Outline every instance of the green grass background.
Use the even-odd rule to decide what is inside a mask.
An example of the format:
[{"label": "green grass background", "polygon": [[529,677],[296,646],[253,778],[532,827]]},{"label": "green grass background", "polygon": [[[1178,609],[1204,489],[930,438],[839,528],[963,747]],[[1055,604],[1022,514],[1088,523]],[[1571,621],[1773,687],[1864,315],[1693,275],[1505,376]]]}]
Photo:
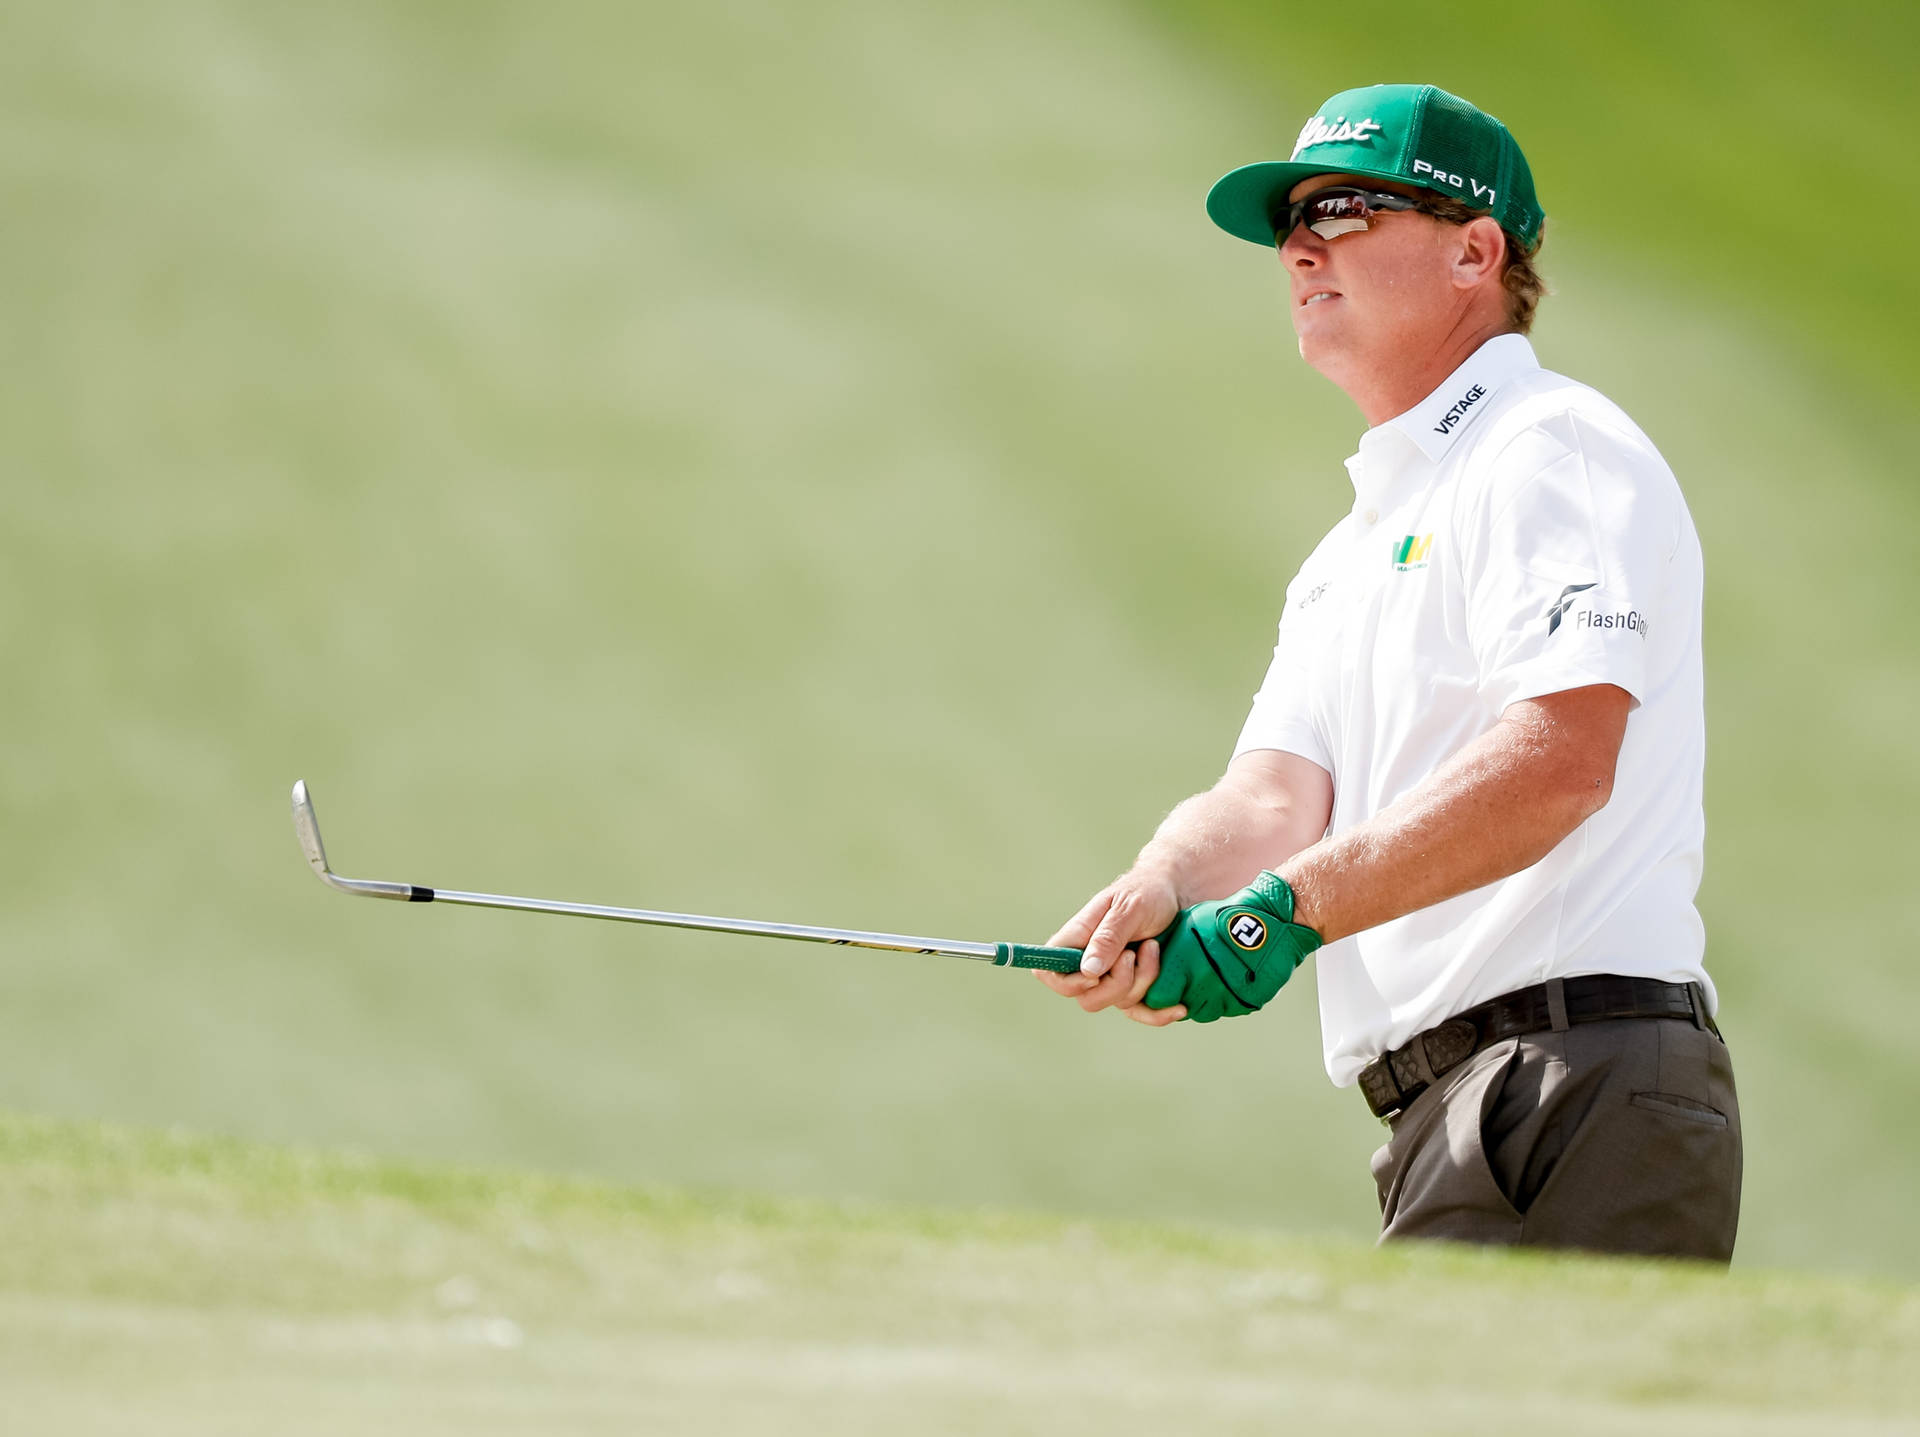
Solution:
[{"label": "green grass background", "polygon": [[[403,1164],[82,1124],[0,1118],[0,1387],[12,1432],[80,1434],[673,1432],[678,1433],[1257,1433],[1409,1426],[1446,1437],[1552,1429],[1571,1434],[1911,1434],[1920,1404],[1920,1303],[1910,1287],[1822,1277],[1430,1248],[1384,1252],[1244,1230],[740,1197],[704,1201],[673,1190]],[[1416,1342],[1393,1337],[1409,1312],[1430,1313]]]},{"label": "green grass background", "polygon": [[1356,413],[1295,358],[1272,259],[1211,229],[1199,203],[1218,172],[1283,151],[1318,99],[1353,82],[1430,77],[1504,115],[1527,144],[1550,216],[1542,357],[1615,396],[1658,440],[1688,489],[1708,552],[1709,854],[1703,901],[1748,1123],[1742,1262],[1919,1275],[1914,848],[1915,344],[1912,8],[1625,4],[1484,17],[1410,0],[1368,8],[930,0],[924,4],[48,3],[0,10],[0,864],[0,1106],[772,1194],[1214,1221],[1364,1238],[1377,1126],[1321,1073],[1310,980],[1255,1021],[1158,1033],[1084,1015],[1013,975],[946,963],[346,900],[323,893],[297,857],[284,807],[294,777],[311,781],[341,871],[434,884],[983,938],[1044,936],[1222,763],[1263,666],[1284,581],[1340,511]]}]

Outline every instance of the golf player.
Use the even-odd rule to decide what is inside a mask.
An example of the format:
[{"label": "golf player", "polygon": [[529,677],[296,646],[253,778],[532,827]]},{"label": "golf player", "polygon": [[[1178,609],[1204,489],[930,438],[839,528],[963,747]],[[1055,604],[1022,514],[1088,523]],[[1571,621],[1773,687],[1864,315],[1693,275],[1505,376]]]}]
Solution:
[{"label": "golf player", "polygon": [[[1347,465],[1354,503],[1288,585],[1272,660],[1222,779],[1174,809],[1128,871],[1099,892],[1050,941],[1086,950],[1081,974],[1039,976],[1089,1011],[1112,1007],[1149,1026],[1256,1011],[1316,950],[1325,1062],[1335,1084],[1356,1086],[1391,1131],[1373,1161],[1385,1239],[1431,1238],[1729,1260],[1735,1241],[1742,1163],[1740,1120],[1696,903],[1703,844],[1702,556],[1677,480],[1646,435],[1602,394],[1541,367],[1526,336],[1543,289],[1532,264],[1545,220],[1522,151],[1500,121],[1434,86],[1380,85],[1336,94],[1302,128],[1290,159],[1237,168],[1213,186],[1206,208],[1220,229],[1277,251],[1300,355],[1356,403],[1368,427]],[[1295,535],[1274,534],[1277,552],[1306,549]]]}]

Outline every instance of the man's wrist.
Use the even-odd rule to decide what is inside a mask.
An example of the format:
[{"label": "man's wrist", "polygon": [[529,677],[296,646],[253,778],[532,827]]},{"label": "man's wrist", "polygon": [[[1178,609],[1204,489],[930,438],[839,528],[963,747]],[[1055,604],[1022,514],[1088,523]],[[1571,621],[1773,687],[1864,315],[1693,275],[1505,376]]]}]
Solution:
[{"label": "man's wrist", "polygon": [[1292,922],[1313,931],[1324,943],[1333,941],[1335,935],[1328,932],[1327,923],[1330,915],[1326,911],[1317,874],[1311,865],[1294,859],[1272,871],[1287,885],[1292,894],[1293,908]]},{"label": "man's wrist", "polygon": [[1296,907],[1294,896],[1288,883],[1272,870],[1263,869],[1232,900],[1262,909],[1283,922],[1292,922]]},{"label": "man's wrist", "polygon": [[1174,893],[1178,906],[1188,906],[1189,900],[1186,894],[1185,874],[1180,855],[1153,841],[1140,851],[1131,869],[1135,875],[1163,882]]}]

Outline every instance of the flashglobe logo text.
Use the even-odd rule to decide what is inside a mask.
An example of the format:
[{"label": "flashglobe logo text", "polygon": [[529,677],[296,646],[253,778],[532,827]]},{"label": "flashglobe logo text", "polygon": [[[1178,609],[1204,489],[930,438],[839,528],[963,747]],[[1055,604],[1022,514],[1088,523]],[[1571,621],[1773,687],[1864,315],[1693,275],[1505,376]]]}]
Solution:
[{"label": "flashglobe logo text", "polygon": [[1576,625],[1585,628],[1608,630],[1622,630],[1634,633],[1644,640],[1647,636],[1647,620],[1636,611],[1601,613],[1590,610],[1584,610],[1574,617]]}]

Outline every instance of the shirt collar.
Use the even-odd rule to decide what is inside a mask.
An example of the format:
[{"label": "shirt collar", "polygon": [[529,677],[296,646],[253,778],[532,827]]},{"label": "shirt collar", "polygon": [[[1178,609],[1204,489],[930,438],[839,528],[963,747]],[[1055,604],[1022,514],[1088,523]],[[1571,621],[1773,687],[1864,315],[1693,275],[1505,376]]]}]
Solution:
[{"label": "shirt collar", "polygon": [[1405,479],[1442,460],[1461,436],[1490,406],[1491,397],[1510,380],[1540,367],[1529,341],[1520,334],[1503,334],[1488,340],[1427,397],[1407,411],[1364,432],[1357,452],[1345,462],[1359,503],[1381,502]]},{"label": "shirt collar", "polygon": [[1479,415],[1488,407],[1487,401],[1499,388],[1518,375],[1541,368],[1530,343],[1524,335],[1509,333],[1490,338],[1424,400],[1380,427],[1394,427],[1420,448],[1430,462],[1438,463]]}]

